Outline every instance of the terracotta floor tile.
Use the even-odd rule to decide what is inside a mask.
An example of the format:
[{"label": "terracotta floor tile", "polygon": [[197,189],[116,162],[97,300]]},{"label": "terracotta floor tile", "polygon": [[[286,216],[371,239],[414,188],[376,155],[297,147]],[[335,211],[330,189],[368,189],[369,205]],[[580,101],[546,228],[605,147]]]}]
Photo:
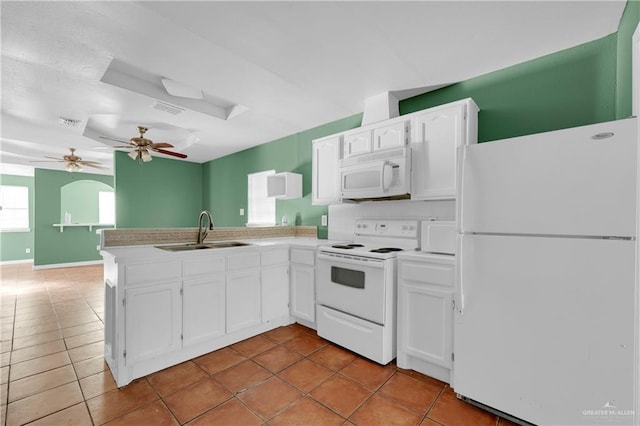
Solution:
[{"label": "terracotta floor tile", "polygon": [[306,397],[297,401],[284,411],[272,419],[269,423],[270,426],[326,426],[341,425],[346,420],[310,398]]},{"label": "terracotta floor tile", "polygon": [[269,349],[273,348],[277,344],[272,341],[260,335],[244,340],[233,345],[230,347],[245,356],[250,358]]},{"label": "terracotta floor tile", "polygon": [[238,395],[238,398],[265,420],[268,420],[277,414],[296,400],[302,397],[302,393],[279,378],[274,377],[249,390]]},{"label": "terracotta floor tile", "polygon": [[427,417],[442,424],[454,426],[461,425],[459,426],[474,424],[472,425],[483,426],[495,425],[498,421],[496,416],[464,402],[458,399],[454,393],[449,391],[443,391],[440,395],[432,407],[427,414]]},{"label": "terracotta floor tile", "polygon": [[412,410],[419,414],[423,415],[436,399],[440,393],[444,389],[444,385],[437,385],[410,377],[397,371],[379,390],[379,394],[391,399],[407,408]]},{"label": "terracotta floor tile", "polygon": [[274,373],[278,372],[298,361],[301,357],[299,354],[283,346],[277,346],[254,357],[253,360],[260,365]]},{"label": "terracotta floor tile", "polygon": [[88,400],[87,403],[91,416],[94,422],[99,425],[119,417],[126,413],[131,411],[158,399],[157,395],[145,378],[137,380],[122,388],[118,389],[112,391]]},{"label": "terracotta floor tile", "polygon": [[9,366],[5,366],[0,368],[0,384],[8,383],[9,379],[9,372],[10,368]]},{"label": "terracotta floor tile", "polygon": [[58,340],[40,344],[20,349],[14,350],[11,355],[11,363],[13,364],[48,355],[66,350],[63,340]]},{"label": "terracotta floor tile", "polygon": [[259,417],[258,417],[235,398],[207,412],[188,424],[194,426],[210,426],[214,425],[229,426],[255,426],[264,424]]},{"label": "terracotta floor tile", "polygon": [[313,362],[308,359],[304,359],[281,371],[278,375],[279,377],[306,393],[315,388],[334,374],[334,372]]},{"label": "terracotta floor tile", "polygon": [[104,338],[104,330],[96,330],[91,332],[70,337],[64,339],[66,345],[68,349],[74,348],[97,342],[102,342]]},{"label": "terracotta floor tile", "polygon": [[85,400],[101,395],[117,388],[117,386],[110,371],[105,371],[80,379],[79,381],[83,395]]},{"label": "terracotta floor tile", "polygon": [[13,334],[14,338],[19,338],[50,331],[57,330],[59,327],[57,322],[51,322],[47,323],[29,326],[23,327],[19,327],[21,328],[16,327]]},{"label": "terracotta floor tile", "polygon": [[104,353],[104,346],[103,342],[97,342],[67,350],[70,358],[71,358],[72,362],[76,363],[83,360],[89,359]]},{"label": "terracotta floor tile", "polygon": [[306,356],[327,345],[328,344],[325,340],[313,335],[309,334],[305,334],[288,341],[285,345],[286,347],[299,353],[304,356]]},{"label": "terracotta floor tile", "polygon": [[395,371],[395,367],[392,365],[383,366],[363,358],[358,358],[341,370],[339,373],[352,379],[370,389],[375,390],[381,386]]},{"label": "terracotta floor tile", "polygon": [[[356,425],[369,426],[374,426],[378,425],[382,426],[419,425],[422,419],[422,417],[392,401],[377,395],[374,395],[348,419]],[[473,425],[472,422],[467,425]]]},{"label": "terracotta floor tile", "polygon": [[82,403],[74,405],[61,411],[49,415],[29,424],[29,426],[59,426],[63,425],[84,426],[92,426],[93,424],[87,409],[86,405],[83,401]]},{"label": "terracotta floor tile", "polygon": [[142,425],[165,426],[179,425],[179,424],[171,413],[163,403],[163,402],[159,400],[143,406],[105,424],[112,426],[123,426]]},{"label": "terracotta floor tile", "polygon": [[100,321],[99,317],[92,311],[88,312],[89,313],[76,314],[61,318],[59,316],[58,323],[61,328],[66,328],[79,325],[86,324],[91,322]]},{"label": "terracotta floor tile", "polygon": [[249,388],[264,381],[273,375],[268,371],[251,360],[247,360],[241,363],[220,372],[215,375],[215,379],[229,390],[235,393]]},{"label": "terracotta floor tile", "polygon": [[36,325],[48,324],[50,323],[57,322],[57,315],[49,315],[47,316],[39,317],[35,318],[19,319],[13,322],[15,328],[24,328]]},{"label": "terracotta floor tile", "polygon": [[100,321],[95,321],[87,323],[66,328],[62,328],[61,331],[65,339],[74,336],[98,330],[103,330],[105,325]]},{"label": "terracotta floor tile", "polygon": [[50,342],[62,339],[62,335],[61,330],[57,329],[48,332],[37,334],[32,335],[20,338],[15,338],[13,341],[13,349],[15,350],[22,349],[27,347]]},{"label": "terracotta floor tile", "polygon": [[364,387],[348,379],[335,375],[323,383],[309,394],[315,399],[344,417],[348,417],[356,411],[362,404],[366,400],[372,395],[372,392]]},{"label": "terracotta floor tile", "polygon": [[226,347],[194,359],[193,361],[210,374],[215,374],[223,370],[246,360],[247,358],[229,347]]},{"label": "terracotta floor tile", "polygon": [[28,397],[8,404],[7,411],[7,426],[20,425],[40,418],[52,413],[79,403],[83,401],[82,395],[77,382],[73,382]]},{"label": "terracotta floor tile", "polygon": [[0,367],[4,367],[9,365],[10,364],[11,352],[6,352],[4,353],[0,353]]},{"label": "terracotta floor tile", "polygon": [[424,418],[422,422],[421,421],[420,426],[442,426],[441,424],[434,421],[428,418]]},{"label": "terracotta floor tile", "polygon": [[104,359],[104,356],[100,355],[95,357],[75,363],[73,364],[78,380],[100,372],[108,370],[108,366]]},{"label": "terracotta floor tile", "polygon": [[279,344],[284,343],[290,340],[299,336],[305,332],[297,327],[291,326],[284,326],[272,330],[263,334],[264,337],[275,342]]},{"label": "terracotta floor tile", "polygon": [[12,341],[10,340],[2,340],[0,343],[0,353],[10,352],[12,349]]},{"label": "terracotta floor tile", "polygon": [[499,417],[498,426],[518,426],[517,424],[510,421],[504,418]]},{"label": "terracotta floor tile", "polygon": [[68,365],[58,368],[10,382],[9,389],[9,402],[12,402],[68,383],[76,381],[76,377],[72,365]]},{"label": "terracotta floor tile", "polygon": [[435,378],[430,377],[418,372],[413,370],[409,370],[396,367],[396,370],[404,374],[419,380],[427,382],[439,387],[444,387],[448,384]]},{"label": "terracotta floor tile", "polygon": [[72,363],[67,352],[63,351],[42,357],[11,365],[11,381],[16,380],[66,365]]},{"label": "terracotta floor tile", "polygon": [[180,422],[184,423],[219,405],[232,397],[231,393],[219,384],[212,378],[206,378],[190,386],[175,393],[164,399],[166,404]]},{"label": "terracotta floor tile", "polygon": [[192,361],[188,361],[152,374],[148,376],[148,381],[159,394],[164,397],[205,378],[209,375]]},{"label": "terracotta floor tile", "polygon": [[309,356],[310,359],[334,371],[339,371],[354,360],[356,359],[356,355],[344,349],[338,347],[332,344],[330,344],[325,347],[317,351]]}]

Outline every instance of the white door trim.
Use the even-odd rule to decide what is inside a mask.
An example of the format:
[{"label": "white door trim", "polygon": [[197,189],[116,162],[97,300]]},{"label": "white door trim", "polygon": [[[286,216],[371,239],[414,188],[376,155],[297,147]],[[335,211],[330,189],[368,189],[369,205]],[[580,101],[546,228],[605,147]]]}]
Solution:
[{"label": "white door trim", "polygon": [[[640,172],[637,177],[637,204],[636,245],[636,267],[635,298],[635,364],[634,405],[634,425],[640,426],[640,217],[640,177]],[[640,24],[638,24],[632,38],[632,114],[638,118],[640,110]],[[637,170],[640,171],[640,148],[637,153]],[[640,119],[638,122],[638,135],[640,135]]]}]

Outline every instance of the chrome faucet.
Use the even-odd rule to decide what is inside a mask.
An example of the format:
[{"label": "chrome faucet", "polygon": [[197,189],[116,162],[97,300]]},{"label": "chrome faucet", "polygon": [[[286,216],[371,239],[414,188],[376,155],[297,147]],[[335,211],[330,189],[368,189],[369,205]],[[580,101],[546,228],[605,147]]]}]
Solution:
[{"label": "chrome faucet", "polygon": [[[208,210],[204,210],[199,214],[198,225],[198,231],[197,240],[196,244],[202,244],[207,236],[208,230],[214,230],[214,224],[213,219],[211,214]],[[208,229],[205,227],[203,227],[203,218],[206,216],[208,219]]]}]

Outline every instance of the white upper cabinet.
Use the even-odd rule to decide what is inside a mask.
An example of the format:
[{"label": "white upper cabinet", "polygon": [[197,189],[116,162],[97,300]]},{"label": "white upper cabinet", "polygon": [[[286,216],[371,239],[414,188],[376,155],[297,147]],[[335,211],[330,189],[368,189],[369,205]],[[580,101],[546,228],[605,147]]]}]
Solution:
[{"label": "white upper cabinet", "polygon": [[477,118],[478,108],[471,99],[460,101],[427,110],[412,116],[411,124],[412,134],[411,140],[412,158],[412,180],[411,199],[418,200],[450,199],[455,198],[457,181],[457,156],[458,148],[464,144],[477,143]]},{"label": "white upper cabinet", "polygon": [[350,133],[344,135],[344,141],[343,158],[349,158],[354,156],[368,153],[372,151],[372,129]]},{"label": "white upper cabinet", "polygon": [[408,141],[408,122],[402,121],[380,127],[373,130],[373,150],[376,151],[384,150],[394,148],[400,148],[406,146]]},{"label": "white upper cabinet", "polygon": [[322,139],[314,140],[312,146],[312,205],[318,205],[339,204],[341,200],[340,191],[339,171],[341,155],[341,147],[342,135],[335,135]]}]

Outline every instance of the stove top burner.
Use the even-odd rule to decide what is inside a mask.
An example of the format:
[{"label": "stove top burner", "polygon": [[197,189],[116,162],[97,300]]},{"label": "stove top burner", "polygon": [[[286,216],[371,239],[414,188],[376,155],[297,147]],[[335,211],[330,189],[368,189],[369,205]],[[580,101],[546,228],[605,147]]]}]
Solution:
[{"label": "stove top burner", "polygon": [[403,249],[402,248],[388,247],[384,247],[382,248],[374,249],[370,250],[370,252],[379,253],[388,253],[392,252],[403,251]]},{"label": "stove top burner", "polygon": [[330,246],[333,248],[346,249],[353,249],[359,247],[365,247],[361,244],[340,244],[338,245],[334,245]]}]

